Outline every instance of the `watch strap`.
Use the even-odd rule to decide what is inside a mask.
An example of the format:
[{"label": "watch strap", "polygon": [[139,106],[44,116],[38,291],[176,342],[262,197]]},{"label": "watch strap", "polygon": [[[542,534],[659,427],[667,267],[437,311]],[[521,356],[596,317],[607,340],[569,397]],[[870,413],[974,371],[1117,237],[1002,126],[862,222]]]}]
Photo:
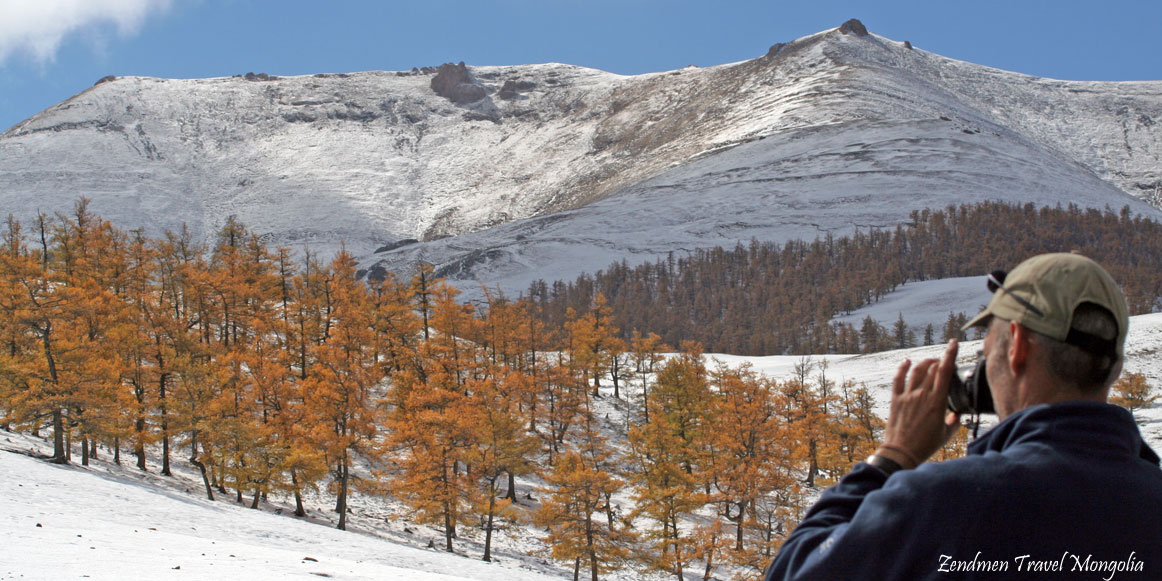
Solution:
[{"label": "watch strap", "polygon": [[866,463],[876,468],[882,472],[887,476],[891,476],[894,473],[903,469],[903,466],[897,462],[884,456],[873,454],[867,458]]}]

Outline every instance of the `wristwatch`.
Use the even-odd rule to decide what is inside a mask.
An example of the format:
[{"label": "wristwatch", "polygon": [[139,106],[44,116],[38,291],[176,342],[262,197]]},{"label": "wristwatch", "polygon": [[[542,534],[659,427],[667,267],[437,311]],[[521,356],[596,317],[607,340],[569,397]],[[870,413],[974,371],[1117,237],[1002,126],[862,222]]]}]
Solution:
[{"label": "wristwatch", "polygon": [[894,473],[903,469],[903,466],[891,459],[884,456],[873,454],[867,458],[865,462],[883,472],[886,476],[890,476]]}]

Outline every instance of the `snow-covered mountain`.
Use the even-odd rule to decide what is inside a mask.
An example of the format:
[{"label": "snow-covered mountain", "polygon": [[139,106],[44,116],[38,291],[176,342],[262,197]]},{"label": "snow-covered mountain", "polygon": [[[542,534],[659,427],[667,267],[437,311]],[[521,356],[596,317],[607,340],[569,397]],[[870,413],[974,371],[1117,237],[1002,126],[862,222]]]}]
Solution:
[{"label": "snow-covered mountain", "polygon": [[737,63],[628,77],[560,64],[437,68],[277,78],[262,74],[212,79],[112,78],[0,134],[0,200],[19,217],[68,210],[79,195],[89,196],[94,210],[126,228],[145,226],[155,233],[188,223],[195,235],[206,237],[233,215],[274,243],[331,253],[343,242],[369,269],[408,269],[417,261],[429,261],[467,290],[483,284],[518,293],[533,279],[569,278],[624,258],[636,263],[673,251],[759,240],[783,240],[902,223],[912,209],[991,200],[1122,208],[1159,219],[1162,148],[1162,82],[1066,82],[1027,76],[956,61],[867,32],[855,22],[773,47],[762,57]]}]

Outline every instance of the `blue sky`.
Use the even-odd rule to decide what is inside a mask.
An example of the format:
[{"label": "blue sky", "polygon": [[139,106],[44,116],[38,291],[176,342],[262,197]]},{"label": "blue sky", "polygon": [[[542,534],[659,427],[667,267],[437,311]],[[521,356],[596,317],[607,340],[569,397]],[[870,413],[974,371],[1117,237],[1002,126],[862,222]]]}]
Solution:
[{"label": "blue sky", "polygon": [[561,62],[629,74],[726,63],[760,56],[772,45],[839,25],[849,18],[860,18],[872,32],[950,57],[1022,73],[1070,80],[1162,80],[1162,2],[1147,0],[1108,0],[1101,2],[1063,0],[951,1],[615,0],[0,0],[0,131],[87,88],[103,76],[211,77],[256,72],[284,75],[399,69],[462,61],[474,66]]}]

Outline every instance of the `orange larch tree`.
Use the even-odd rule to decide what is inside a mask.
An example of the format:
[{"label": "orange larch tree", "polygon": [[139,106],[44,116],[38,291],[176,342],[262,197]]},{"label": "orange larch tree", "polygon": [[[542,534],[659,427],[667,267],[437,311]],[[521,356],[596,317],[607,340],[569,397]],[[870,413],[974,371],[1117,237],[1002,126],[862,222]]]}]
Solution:
[{"label": "orange larch tree", "polygon": [[692,540],[682,535],[681,521],[707,502],[707,495],[699,490],[699,478],[689,469],[689,444],[677,422],[678,418],[664,409],[661,401],[650,402],[652,421],[634,426],[629,431],[631,457],[634,469],[633,476],[635,509],[630,516],[635,519],[645,515],[656,527],[649,529],[646,535],[657,550],[650,564],[681,579],[686,566],[693,555],[689,549]]},{"label": "orange larch tree", "polygon": [[786,427],[777,409],[777,388],[771,380],[759,376],[747,365],[733,369],[720,364],[712,374],[712,383],[715,389],[712,407],[716,428],[708,436],[708,463],[715,492],[712,498],[722,506],[721,514],[735,524],[733,556],[737,564],[754,564],[757,559],[745,552],[745,529],[756,521],[756,506],[759,500],[790,483],[786,470],[780,469],[786,439]]},{"label": "orange larch tree", "polygon": [[312,349],[313,370],[303,382],[304,403],[311,417],[312,431],[311,436],[319,445],[330,467],[337,491],[338,528],[345,530],[352,461],[355,454],[374,459],[378,453],[377,437],[379,430],[378,406],[382,395],[380,391],[385,375],[379,361],[380,351],[372,325],[374,317],[367,288],[356,279],[355,260],[342,250],[333,260],[330,267],[330,293],[332,304],[330,331],[325,342]]}]

